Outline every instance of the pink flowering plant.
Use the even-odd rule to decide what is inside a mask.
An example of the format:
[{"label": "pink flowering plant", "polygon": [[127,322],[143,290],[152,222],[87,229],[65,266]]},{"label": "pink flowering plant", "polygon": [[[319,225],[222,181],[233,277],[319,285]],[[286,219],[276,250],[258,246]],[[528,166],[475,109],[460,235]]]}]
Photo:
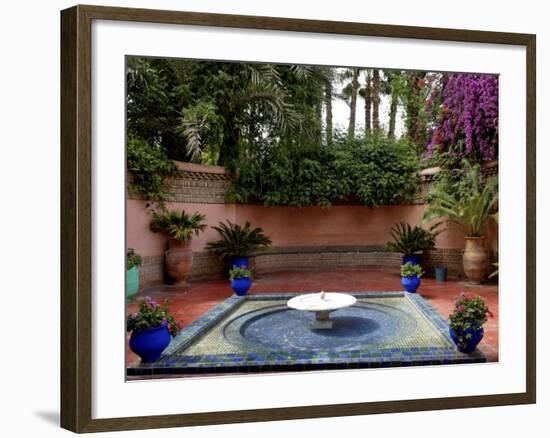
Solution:
[{"label": "pink flowering plant", "polygon": [[466,343],[467,340],[472,337],[472,333],[463,333],[470,328],[475,331],[483,327],[489,316],[493,316],[483,299],[479,296],[471,297],[467,294],[462,292],[456,301],[453,313],[449,317],[449,324],[456,334],[458,338],[459,343]]},{"label": "pink flowering plant", "polygon": [[496,159],[498,152],[498,124],[499,120],[498,101],[499,84],[497,75],[479,74],[461,74],[449,74],[444,78],[439,98],[441,103],[438,109],[439,115],[433,130],[432,139],[427,148],[428,156],[437,151],[450,153],[457,157],[469,158],[475,161],[484,161]]},{"label": "pink flowering plant", "polygon": [[169,312],[170,301],[166,300],[161,304],[149,297],[146,297],[139,300],[138,305],[138,311],[127,316],[126,326],[127,332],[135,331],[139,331],[151,328],[155,328],[163,325],[167,326],[172,336],[176,336],[181,329],[181,322],[176,320],[172,313]]}]

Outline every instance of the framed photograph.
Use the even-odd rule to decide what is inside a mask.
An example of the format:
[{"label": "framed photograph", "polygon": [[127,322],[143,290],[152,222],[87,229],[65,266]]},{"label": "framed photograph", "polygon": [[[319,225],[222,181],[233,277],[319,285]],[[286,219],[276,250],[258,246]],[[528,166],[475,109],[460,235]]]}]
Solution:
[{"label": "framed photograph", "polygon": [[61,143],[62,151],[61,236],[61,426],[76,433],[536,403],[535,267],[535,35],[297,19],[87,6],[76,6],[61,12]]}]

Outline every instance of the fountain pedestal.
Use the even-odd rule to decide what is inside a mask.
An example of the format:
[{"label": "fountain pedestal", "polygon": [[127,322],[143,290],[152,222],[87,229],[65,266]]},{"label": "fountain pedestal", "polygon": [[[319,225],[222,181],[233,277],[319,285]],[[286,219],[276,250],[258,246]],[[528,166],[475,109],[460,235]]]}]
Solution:
[{"label": "fountain pedestal", "polygon": [[319,293],[307,294],[297,296],[291,299],[287,303],[287,307],[297,310],[315,312],[315,320],[311,326],[311,329],[331,329],[333,326],[333,322],[330,318],[330,312],[346,307],[353,306],[356,302],[356,298],[351,295],[342,293],[328,293],[323,292]]}]

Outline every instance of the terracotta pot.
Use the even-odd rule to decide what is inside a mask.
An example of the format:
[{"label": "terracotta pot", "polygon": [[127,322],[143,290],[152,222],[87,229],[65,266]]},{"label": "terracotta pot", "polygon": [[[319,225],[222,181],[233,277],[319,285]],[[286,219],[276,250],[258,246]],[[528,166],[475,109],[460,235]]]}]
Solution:
[{"label": "terracotta pot", "polygon": [[488,253],[485,248],[485,237],[465,237],[465,249],[463,255],[463,266],[464,272],[469,282],[476,284],[480,284],[486,277],[489,264]]},{"label": "terracotta pot", "polygon": [[189,241],[180,241],[173,239],[169,239],[169,249],[165,254],[166,270],[169,276],[177,286],[188,286],[188,280],[192,273],[193,253],[192,253]]}]

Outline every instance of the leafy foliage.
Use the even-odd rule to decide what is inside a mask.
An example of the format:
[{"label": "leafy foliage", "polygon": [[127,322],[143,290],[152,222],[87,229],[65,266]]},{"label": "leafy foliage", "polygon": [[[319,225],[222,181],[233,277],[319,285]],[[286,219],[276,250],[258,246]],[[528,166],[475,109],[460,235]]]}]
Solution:
[{"label": "leafy foliage", "polygon": [[478,237],[483,235],[497,208],[498,200],[498,179],[494,176],[483,181],[479,165],[471,165],[465,161],[466,171],[464,175],[463,188],[462,192],[457,193],[450,184],[442,183],[437,184],[428,197],[429,206],[424,215],[424,221],[429,221],[436,218],[445,218],[445,222],[455,224],[463,228],[467,237]]},{"label": "leafy foliage", "polygon": [[372,136],[359,140],[348,140],[340,135],[332,146],[295,147],[291,145],[270,150],[259,162],[243,159],[236,164],[239,171],[238,176],[229,192],[229,199],[238,203],[260,202],[265,205],[310,206],[320,206],[327,207],[336,202],[357,201],[369,207],[397,203],[408,200],[416,189],[416,181],[413,175],[418,168],[418,163],[415,152],[406,141],[390,139],[385,136]]},{"label": "leafy foliage", "polygon": [[133,248],[128,248],[127,251],[127,263],[126,261],[127,266],[127,270],[128,270],[136,266],[140,266],[142,262],[142,260],[141,256],[137,254]]},{"label": "leafy foliage", "polygon": [[484,300],[480,296],[471,297],[467,294],[463,292],[455,302],[455,306],[453,312],[449,317],[449,326],[454,330],[457,335],[459,343],[465,344],[472,335],[462,333],[471,327],[474,331],[482,328],[488,317],[492,315]]},{"label": "leafy foliage", "polygon": [[207,250],[211,251],[223,259],[240,256],[247,256],[256,251],[267,248],[272,244],[271,240],[263,233],[263,229],[259,227],[253,228],[248,220],[243,227],[228,221],[226,223],[220,222],[218,226],[211,227],[221,235],[222,239],[218,241],[207,243]]},{"label": "leafy foliage", "polygon": [[200,163],[206,161],[205,156],[208,152],[208,145],[217,152],[223,139],[223,130],[221,117],[217,115],[215,104],[211,101],[206,102],[200,102],[183,110],[176,126],[176,132],[183,136],[187,142],[186,149],[190,162]]},{"label": "leafy foliage", "polygon": [[170,237],[177,240],[182,241],[190,240],[193,234],[198,235],[206,228],[206,224],[203,223],[205,216],[199,213],[187,214],[185,210],[177,211],[170,210],[161,212],[153,211],[153,218],[150,224],[151,231],[156,232],[164,232]]},{"label": "leafy foliage", "polygon": [[178,175],[178,170],[174,163],[168,159],[162,149],[152,146],[143,140],[132,137],[128,139],[127,148],[127,168],[131,173],[131,180],[129,184],[129,190],[134,192],[141,193],[146,200],[162,205],[167,195],[167,190],[165,186],[165,178]]},{"label": "leafy foliage", "polygon": [[451,74],[446,76],[442,89],[442,102],[439,113],[439,118],[434,130],[428,149],[429,154],[435,149],[449,151],[460,157],[467,157],[473,160],[482,161],[496,159],[498,151],[498,91],[499,85],[497,76],[484,74]]},{"label": "leafy foliage", "polygon": [[441,223],[437,223],[431,226],[429,230],[426,230],[419,226],[410,227],[412,226],[402,220],[391,229],[391,234],[393,238],[393,242],[388,242],[385,247],[387,251],[403,253],[403,255],[410,256],[420,251],[431,249],[435,248],[436,238],[441,231],[437,230]]},{"label": "leafy foliage", "polygon": [[244,146],[254,148],[266,137],[299,139],[311,136],[313,131],[319,137],[321,128],[316,108],[321,101],[323,85],[311,67],[294,65],[255,64],[206,61],[129,57],[127,68],[127,96],[128,133],[164,150],[169,158],[184,161],[203,162],[205,158],[215,164],[226,164],[238,156],[240,148]]},{"label": "leafy foliage", "polygon": [[401,266],[401,276],[404,277],[410,278],[411,277],[418,277],[418,278],[422,277],[422,276],[424,272],[420,265],[411,263],[412,262],[407,262]]},{"label": "leafy foliage", "polygon": [[[495,268],[495,270],[490,274],[488,278],[493,278],[499,275],[499,264],[500,263],[496,262],[492,264]],[[498,212],[493,215],[493,218],[498,225],[499,222],[499,216]]]},{"label": "leafy foliage", "polygon": [[238,278],[250,278],[252,275],[252,271],[249,269],[243,268],[236,266],[234,266],[230,269],[229,274],[229,278],[232,280]]},{"label": "leafy foliage", "polygon": [[126,321],[126,329],[128,332],[135,331],[141,331],[147,329],[159,327],[163,325],[167,325],[171,335],[176,336],[180,331],[182,326],[180,322],[176,320],[173,314],[169,312],[170,300],[165,300],[162,305],[148,297],[144,298],[140,299],[139,303],[138,312],[128,315]]}]

